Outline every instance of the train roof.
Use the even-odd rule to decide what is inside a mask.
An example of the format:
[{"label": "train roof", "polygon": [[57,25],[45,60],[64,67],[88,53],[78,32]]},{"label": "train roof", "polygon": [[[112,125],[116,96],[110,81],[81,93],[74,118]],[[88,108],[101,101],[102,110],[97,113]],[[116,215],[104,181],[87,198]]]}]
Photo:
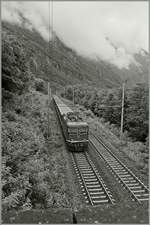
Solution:
[{"label": "train roof", "polygon": [[81,118],[72,110],[61,101],[60,98],[58,98],[55,94],[53,97],[58,107],[61,114],[64,118],[66,121],[68,126],[72,127],[75,126],[75,127],[78,126],[88,126],[88,124],[81,119],[83,118]]},{"label": "train roof", "polygon": [[73,127],[82,126],[83,128],[83,126],[87,127],[89,125],[85,122],[69,122],[71,121],[67,122],[67,124],[69,127]]},{"label": "train roof", "polygon": [[71,112],[72,113],[74,112],[67,106],[55,95],[53,97],[60,111],[61,115],[66,115]]}]

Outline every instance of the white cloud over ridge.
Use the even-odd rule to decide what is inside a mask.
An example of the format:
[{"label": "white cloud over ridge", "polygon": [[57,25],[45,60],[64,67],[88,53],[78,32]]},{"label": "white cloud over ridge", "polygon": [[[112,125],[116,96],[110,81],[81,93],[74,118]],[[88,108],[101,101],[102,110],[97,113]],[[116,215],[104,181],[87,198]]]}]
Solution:
[{"label": "white cloud over ridge", "polygon": [[[29,20],[34,28],[40,32],[43,37],[47,40],[49,39],[49,19],[51,24],[53,24],[53,28],[63,42],[70,47],[76,50],[79,54],[90,57],[98,56],[100,58],[108,61],[116,65],[120,68],[125,67],[127,68],[130,63],[134,61],[133,54],[138,52],[142,49],[148,50],[148,2],[97,2],[99,1],[79,2],[72,1],[60,2],[55,1],[49,3],[44,1],[38,2],[27,2],[2,2],[2,19],[10,22],[21,23],[18,12],[22,13],[24,17]],[[27,25],[30,30],[32,25]],[[49,16],[49,6],[50,8],[50,19]]]}]

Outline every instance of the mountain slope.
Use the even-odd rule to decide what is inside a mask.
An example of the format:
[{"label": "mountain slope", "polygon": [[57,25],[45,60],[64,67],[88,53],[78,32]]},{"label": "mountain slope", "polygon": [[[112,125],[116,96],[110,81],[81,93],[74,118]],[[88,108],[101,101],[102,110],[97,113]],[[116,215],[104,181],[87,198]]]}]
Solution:
[{"label": "mountain slope", "polygon": [[77,54],[76,52],[69,48],[55,35],[54,42],[50,41],[49,45],[41,36],[35,29],[31,31],[19,26],[3,22],[2,27],[3,34],[15,36],[21,43],[24,47],[24,51],[29,65],[32,73],[41,78],[45,80],[49,80],[51,84],[57,86],[58,88],[67,85],[83,84],[95,86],[101,88],[114,88],[120,86],[123,80],[127,78],[129,87],[137,82],[147,82],[148,78],[148,65],[147,61],[148,55],[136,54],[135,57],[138,62],[142,66],[134,65],[130,65],[129,69],[120,69],[114,65],[110,63],[103,60],[99,59],[95,61],[88,58],[83,57]]}]

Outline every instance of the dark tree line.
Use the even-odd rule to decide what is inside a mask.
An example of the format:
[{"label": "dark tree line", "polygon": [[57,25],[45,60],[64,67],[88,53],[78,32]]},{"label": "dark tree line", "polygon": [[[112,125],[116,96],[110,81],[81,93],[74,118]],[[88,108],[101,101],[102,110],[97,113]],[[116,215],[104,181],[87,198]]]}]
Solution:
[{"label": "dark tree line", "polygon": [[[85,108],[90,109],[96,116],[104,118],[106,122],[108,121],[112,124],[114,124],[120,128],[121,114],[121,109],[122,89],[113,90],[115,89],[107,89],[99,91],[86,88],[78,87],[70,87],[66,88],[65,93],[62,93],[62,96],[67,98],[72,101],[74,95],[74,102],[85,106]],[[130,89],[125,89],[124,110],[124,130],[128,131],[129,135],[136,141],[140,141],[145,142],[148,135],[148,86],[142,83],[141,83]]]}]

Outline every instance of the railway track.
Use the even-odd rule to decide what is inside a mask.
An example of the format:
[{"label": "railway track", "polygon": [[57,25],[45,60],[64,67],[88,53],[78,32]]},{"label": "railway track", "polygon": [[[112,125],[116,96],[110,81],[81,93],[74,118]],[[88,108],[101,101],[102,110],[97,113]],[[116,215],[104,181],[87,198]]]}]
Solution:
[{"label": "railway track", "polygon": [[101,177],[94,165],[93,163],[86,152],[72,152],[72,159],[75,170],[80,183],[83,194],[87,203],[93,206],[96,205],[107,203],[111,203],[112,204],[114,203],[114,199],[113,198]]},{"label": "railway track", "polygon": [[89,141],[91,142],[89,143],[92,149],[92,147],[93,147],[101,158],[105,161],[107,166],[109,167],[111,171],[117,179],[128,191],[131,195],[132,199],[140,203],[144,201],[148,201],[149,199],[149,191],[147,187],[141,182],[137,176],[133,174],[134,173],[116,157],[111,151],[103,142],[100,137],[98,137],[91,133]]}]

